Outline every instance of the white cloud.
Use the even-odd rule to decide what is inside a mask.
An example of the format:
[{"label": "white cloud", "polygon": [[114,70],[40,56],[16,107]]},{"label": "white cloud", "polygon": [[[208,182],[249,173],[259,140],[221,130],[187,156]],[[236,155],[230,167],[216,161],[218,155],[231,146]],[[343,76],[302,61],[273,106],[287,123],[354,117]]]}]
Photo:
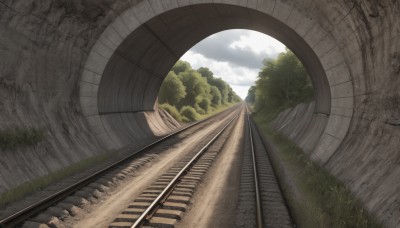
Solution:
[{"label": "white cloud", "polygon": [[190,63],[193,69],[197,69],[201,67],[207,67],[213,72],[215,77],[219,77],[231,85],[244,85],[249,86],[253,84],[256,79],[258,72],[258,70],[230,64],[229,62],[225,62],[217,61],[204,57],[203,55],[189,50],[186,54],[181,57],[181,59]]},{"label": "white cloud", "polygon": [[285,50],[285,46],[280,42],[273,38],[262,33],[252,31],[248,33],[240,36],[240,39],[230,44],[230,47],[234,49],[250,50],[258,55],[268,56],[272,56],[276,57],[277,55]]},{"label": "white cloud", "polygon": [[273,38],[264,34],[255,31],[234,29],[221,32],[210,36],[197,44],[181,57],[181,59],[189,62],[195,70],[201,67],[207,67],[213,72],[216,77],[220,77],[227,82],[238,95],[244,99],[250,86],[254,84],[259,71],[262,66],[262,61],[266,58],[276,58],[277,55],[285,50],[285,46],[281,43]]},{"label": "white cloud", "polygon": [[248,91],[250,87],[251,86],[243,86],[231,85],[232,88],[234,92],[244,100],[246,97],[248,93]]}]

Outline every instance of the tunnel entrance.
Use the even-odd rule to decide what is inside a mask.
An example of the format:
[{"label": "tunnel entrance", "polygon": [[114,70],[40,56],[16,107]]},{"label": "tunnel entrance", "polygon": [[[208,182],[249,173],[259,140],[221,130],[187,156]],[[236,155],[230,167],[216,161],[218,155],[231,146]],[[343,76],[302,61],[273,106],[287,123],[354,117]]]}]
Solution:
[{"label": "tunnel entrance", "polygon": [[228,4],[209,1],[194,1],[185,4],[181,1],[150,1],[144,0],[122,13],[106,29],[93,47],[85,65],[81,79],[80,92],[82,110],[94,132],[107,148],[120,148],[134,139],[140,124],[148,115],[154,115],[155,103],[160,85],[174,63],[192,46],[209,35],[228,29],[247,29],[262,32],[279,40],[295,53],[303,63],[311,78],[315,91],[315,109],[313,117],[301,139],[301,146],[317,161],[325,163],[338,147],[346,135],[353,112],[353,89],[349,71],[336,43],[328,31],[324,30],[317,21],[312,20],[301,7],[295,4],[278,1],[234,1]]}]

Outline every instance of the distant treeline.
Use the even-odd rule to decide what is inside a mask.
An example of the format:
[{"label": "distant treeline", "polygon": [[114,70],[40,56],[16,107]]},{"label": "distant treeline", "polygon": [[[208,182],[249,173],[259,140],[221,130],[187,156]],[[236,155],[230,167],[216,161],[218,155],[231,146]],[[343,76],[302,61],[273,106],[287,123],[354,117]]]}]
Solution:
[{"label": "distant treeline", "polygon": [[286,52],[281,53],[275,60],[264,60],[264,66],[260,71],[255,86],[251,87],[245,100],[249,103],[254,105],[255,111],[267,114],[275,114],[287,108],[292,107],[300,103],[312,101],[314,97],[314,93],[312,84],[306,70],[294,53],[287,49]]},{"label": "distant treeline", "polygon": [[160,107],[167,111],[178,121],[188,122],[198,120],[203,115],[209,114],[221,108],[241,101],[241,100],[227,83],[220,78],[216,78],[208,68],[202,67],[196,70],[192,69],[191,65],[187,62],[179,60],[170,71],[163,82],[159,92],[158,101],[160,103]]}]

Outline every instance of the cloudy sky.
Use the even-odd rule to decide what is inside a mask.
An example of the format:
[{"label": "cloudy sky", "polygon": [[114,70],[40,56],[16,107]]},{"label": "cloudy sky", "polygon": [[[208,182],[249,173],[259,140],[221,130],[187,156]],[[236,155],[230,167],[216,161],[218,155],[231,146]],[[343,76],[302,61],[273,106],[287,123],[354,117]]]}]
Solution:
[{"label": "cloudy sky", "polygon": [[212,35],[200,42],[189,50],[181,59],[189,62],[194,69],[201,67],[207,67],[213,72],[215,77],[220,77],[228,83],[238,95],[244,99],[250,86],[253,85],[260,69],[263,65],[262,63],[265,58],[276,58],[277,55],[285,50],[285,46],[281,43],[273,38],[262,33],[249,30],[242,30],[237,29],[225,31]]}]

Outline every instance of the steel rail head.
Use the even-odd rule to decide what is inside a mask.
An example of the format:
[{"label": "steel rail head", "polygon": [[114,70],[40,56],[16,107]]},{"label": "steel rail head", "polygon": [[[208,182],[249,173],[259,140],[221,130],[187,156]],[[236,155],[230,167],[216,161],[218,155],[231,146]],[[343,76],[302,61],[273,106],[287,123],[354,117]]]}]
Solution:
[{"label": "steel rail head", "polygon": [[[114,168],[115,168],[130,159],[132,159],[140,155],[144,152],[158,144],[182,132],[199,124],[207,121],[216,116],[215,115],[207,118],[184,127],[165,136],[137,150],[131,154],[106,167],[83,179],[43,199],[38,201],[31,205],[27,207],[0,220],[0,227],[14,227],[29,218],[48,207],[58,202],[67,196],[71,194],[91,182],[99,178],[107,172]],[[229,110],[228,109],[220,113],[216,114],[217,115]],[[238,106],[236,105],[231,108],[234,109]]]},{"label": "steel rail head", "polygon": [[[284,194],[283,194],[282,194],[283,198],[284,202],[284,204],[289,214],[290,220],[291,223],[294,228],[297,227],[295,223],[294,222],[293,215],[288,205],[287,200]],[[267,147],[268,149],[265,139],[260,132],[260,130],[258,126],[256,125],[254,125],[255,131],[255,133],[259,135],[260,136],[262,145],[267,151],[266,150],[268,157],[269,155]],[[281,186],[280,180],[277,176],[275,172],[273,172],[273,174],[275,177],[278,183],[279,191],[282,193],[283,193],[283,190]],[[274,163],[270,163],[274,171],[275,170]],[[254,123],[254,120],[251,118],[250,117],[251,121],[250,122]]]},{"label": "steel rail head", "polygon": [[154,214],[159,205],[162,200],[166,200],[166,196],[168,196],[170,192],[172,192],[174,188],[182,177],[185,175],[190,168],[204,153],[208,149],[211,144],[215,142],[218,138],[237,117],[239,115],[237,114],[213,137],[210,141],[197,152],[194,156],[180,171],[169,183],[157,197],[153,201],[139,217],[131,227],[132,228],[138,228],[142,226],[145,222],[150,220],[149,215]]},{"label": "steel rail head", "polygon": [[252,131],[252,127],[250,119],[250,114],[247,106],[246,105],[247,123],[248,121],[250,143],[252,156],[253,168],[254,180],[255,194],[256,200],[255,198],[256,204],[256,220],[257,226],[258,228],[262,228],[264,225],[262,213],[261,194],[259,185],[258,170],[256,160],[256,156],[254,147],[254,143]]}]

